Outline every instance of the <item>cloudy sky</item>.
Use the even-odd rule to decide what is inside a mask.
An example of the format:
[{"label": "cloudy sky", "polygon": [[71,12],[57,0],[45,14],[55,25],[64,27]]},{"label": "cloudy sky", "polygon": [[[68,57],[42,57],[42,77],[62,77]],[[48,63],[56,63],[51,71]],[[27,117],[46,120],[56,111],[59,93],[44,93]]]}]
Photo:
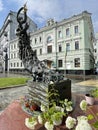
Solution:
[{"label": "cloudy sky", "polygon": [[98,0],[0,0],[0,29],[2,26],[4,21],[10,10],[17,12],[21,6],[23,6],[27,1],[28,14],[35,23],[40,27],[44,26],[48,18],[53,18],[57,21],[62,21],[60,20],[65,19],[78,14],[85,10],[86,10],[91,13],[92,13],[92,20],[94,28],[95,33],[98,32]]}]

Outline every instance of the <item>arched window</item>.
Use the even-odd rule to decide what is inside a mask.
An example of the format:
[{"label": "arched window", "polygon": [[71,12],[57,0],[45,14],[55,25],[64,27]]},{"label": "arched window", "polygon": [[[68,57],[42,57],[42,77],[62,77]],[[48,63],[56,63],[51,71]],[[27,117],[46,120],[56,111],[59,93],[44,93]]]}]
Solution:
[{"label": "arched window", "polygon": [[52,41],[52,40],[51,36],[48,36],[47,39],[47,43],[53,42]]}]

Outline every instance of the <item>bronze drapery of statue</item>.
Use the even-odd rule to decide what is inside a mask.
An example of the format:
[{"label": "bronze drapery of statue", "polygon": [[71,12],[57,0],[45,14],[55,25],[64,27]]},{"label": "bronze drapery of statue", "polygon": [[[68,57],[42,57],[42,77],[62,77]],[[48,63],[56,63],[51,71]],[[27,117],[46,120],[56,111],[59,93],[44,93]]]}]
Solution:
[{"label": "bronze drapery of statue", "polygon": [[[31,48],[30,43],[30,35],[31,34],[27,33],[28,27],[29,29],[29,24],[27,22],[27,9],[25,4],[23,8],[22,6],[17,13],[17,18],[18,26],[16,35],[19,37],[18,48],[19,46],[19,57],[22,61],[26,70],[27,70],[32,74],[34,82],[35,81],[40,81],[49,82],[50,80],[55,81],[61,80],[62,78],[62,76],[59,76],[59,78],[56,74],[55,76],[55,71],[53,71],[47,67],[46,67],[44,63],[42,62],[37,58],[36,51]],[[23,11],[23,14],[20,13]]]}]

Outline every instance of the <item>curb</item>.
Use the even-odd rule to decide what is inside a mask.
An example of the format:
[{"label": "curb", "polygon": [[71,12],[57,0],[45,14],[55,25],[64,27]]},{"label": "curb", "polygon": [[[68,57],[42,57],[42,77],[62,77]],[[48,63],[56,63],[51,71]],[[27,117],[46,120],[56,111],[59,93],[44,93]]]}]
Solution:
[{"label": "curb", "polygon": [[19,84],[21,85],[10,86],[2,88],[0,88],[0,90],[13,88],[26,86],[28,85],[24,84]]}]

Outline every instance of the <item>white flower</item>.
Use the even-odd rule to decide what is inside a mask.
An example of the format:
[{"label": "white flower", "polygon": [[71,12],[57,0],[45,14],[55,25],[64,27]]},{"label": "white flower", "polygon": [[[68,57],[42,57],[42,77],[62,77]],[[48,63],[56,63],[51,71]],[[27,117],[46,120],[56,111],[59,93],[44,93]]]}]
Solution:
[{"label": "white flower", "polygon": [[56,108],[56,111],[64,112],[64,108],[60,107],[61,106],[56,106],[55,110]]},{"label": "white flower", "polygon": [[67,107],[68,103],[68,99],[65,99],[64,102],[64,103]]},{"label": "white flower", "polygon": [[76,119],[69,116],[68,116],[66,120],[66,127],[69,129],[73,128],[76,123]]},{"label": "white flower", "polygon": [[87,108],[87,104],[86,100],[82,100],[80,103],[80,107],[82,111],[83,109],[85,112]]},{"label": "white flower", "polygon": [[45,106],[41,104],[41,111],[44,112],[46,111],[46,106]]},{"label": "white flower", "polygon": [[57,126],[61,124],[62,123],[62,119],[58,119],[60,120],[55,120],[54,119],[53,124]]},{"label": "white flower", "polygon": [[41,115],[38,115],[38,122],[41,124],[43,124],[43,119]]},{"label": "white flower", "polygon": [[68,112],[73,110],[72,106],[67,106],[66,108],[66,112],[67,110]]},{"label": "white flower", "polygon": [[37,121],[33,118],[26,118],[25,121],[25,125],[29,128],[33,130],[35,130],[35,126],[37,123]]},{"label": "white flower", "polygon": [[89,123],[88,124],[88,120],[86,116],[79,116],[78,118],[77,116],[78,123],[75,130],[92,130],[92,129]]},{"label": "white flower", "polygon": [[77,118],[78,122],[84,121],[83,120],[87,122],[88,120],[87,116],[78,116]]},{"label": "white flower", "polygon": [[54,126],[54,125],[49,122],[46,122],[44,125],[47,130],[53,130]]}]

